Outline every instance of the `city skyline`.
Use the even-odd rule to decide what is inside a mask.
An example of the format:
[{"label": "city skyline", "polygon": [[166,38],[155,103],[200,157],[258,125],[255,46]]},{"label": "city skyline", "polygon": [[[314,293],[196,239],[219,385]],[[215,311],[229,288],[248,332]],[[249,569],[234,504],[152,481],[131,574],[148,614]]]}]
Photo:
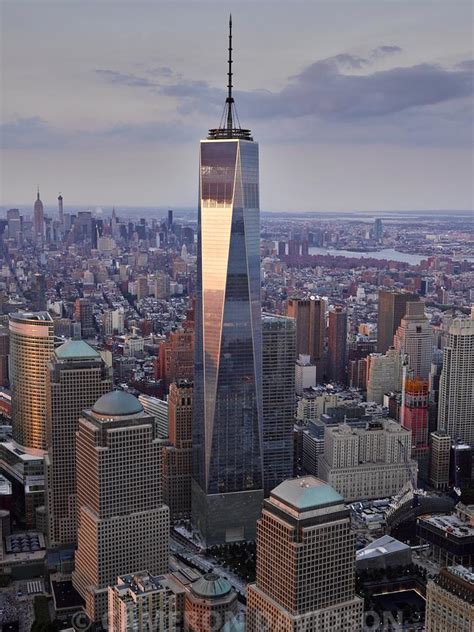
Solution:
[{"label": "city skyline", "polygon": [[[359,3],[357,12],[324,3],[274,3],[244,2],[233,8],[239,54],[234,67],[240,118],[256,129],[265,149],[262,153],[262,205],[265,210],[320,211],[451,208],[472,209],[470,126],[470,72],[472,12],[468,3],[456,2],[456,12],[438,3],[428,7],[421,1],[400,12],[399,3],[387,2],[381,8],[370,2]],[[225,35],[215,36],[216,29],[227,17],[228,7],[216,7],[216,3],[145,4],[107,3],[94,5],[94,20],[90,19],[91,6],[72,2],[66,6],[45,2],[34,5],[7,2],[2,5],[4,32],[2,74],[4,89],[2,138],[2,205],[28,205],[30,190],[33,203],[38,182],[47,207],[62,190],[68,205],[185,206],[195,209],[195,179],[196,144],[212,120],[217,126],[222,109]],[[47,35],[32,59],[32,42],[38,29]],[[282,184],[277,190],[272,185],[273,177]],[[273,38],[288,45],[274,47]],[[194,183],[183,191],[182,182]]]}]

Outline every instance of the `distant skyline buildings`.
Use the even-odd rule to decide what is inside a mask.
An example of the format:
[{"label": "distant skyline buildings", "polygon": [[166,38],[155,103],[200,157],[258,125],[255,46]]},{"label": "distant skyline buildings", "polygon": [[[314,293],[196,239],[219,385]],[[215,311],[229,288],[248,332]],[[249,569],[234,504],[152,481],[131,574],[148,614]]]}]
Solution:
[{"label": "distant skyline buildings", "polygon": [[[456,3],[456,7],[413,2],[400,10],[399,2],[387,1],[375,11],[372,3],[362,0],[357,13],[340,11],[331,3],[304,3],[297,12],[290,1],[271,7],[272,32],[261,32],[271,13],[266,3],[245,3],[234,8],[236,24],[246,24],[239,34],[239,114],[254,127],[258,125],[260,140],[272,148],[262,162],[262,196],[266,208],[278,210],[310,210],[472,208],[469,135],[469,73],[463,64],[472,48],[470,3]],[[29,202],[39,181],[43,199],[54,205],[60,189],[70,204],[177,205],[195,207],[194,148],[210,112],[219,118],[223,93],[217,59],[225,37],[216,37],[216,24],[222,23],[228,9],[214,1],[201,6],[191,1],[162,6],[145,3],[95,7],[93,27],[88,26],[91,8],[80,3],[61,4],[44,1],[29,7],[23,3],[6,3],[2,8],[3,69],[2,204],[14,206]],[[33,48],[37,31],[54,34],[40,50]],[[63,55],[61,50],[80,49],[86,35],[89,45],[79,58]],[[271,42],[291,37],[291,50],[275,50]],[[179,22],[183,38],[178,44],[166,25]],[[413,33],[413,23],[423,24],[421,32]],[[118,149],[127,153],[128,161],[121,160]],[[453,166],[448,174],[445,168],[446,159]],[[132,179],[128,162],[136,165]],[[76,99],[78,93],[88,95],[89,99]],[[35,70],[31,72],[30,60],[35,57]],[[166,165],[166,169],[153,169],[156,164]],[[25,182],[33,183],[27,194]],[[130,39],[136,31],[143,37]],[[192,52],[200,48],[199,60]]]}]

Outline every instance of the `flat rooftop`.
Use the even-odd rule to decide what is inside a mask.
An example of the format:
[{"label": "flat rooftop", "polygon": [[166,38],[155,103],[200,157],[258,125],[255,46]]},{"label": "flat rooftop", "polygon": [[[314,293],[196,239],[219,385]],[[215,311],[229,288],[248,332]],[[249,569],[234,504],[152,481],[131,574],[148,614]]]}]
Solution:
[{"label": "flat rooftop", "polygon": [[474,527],[467,523],[460,520],[458,516],[454,514],[449,515],[444,515],[440,516],[436,515],[428,516],[423,516],[419,518],[420,522],[424,522],[444,532],[446,536],[452,535],[458,538],[468,538],[474,536]]}]

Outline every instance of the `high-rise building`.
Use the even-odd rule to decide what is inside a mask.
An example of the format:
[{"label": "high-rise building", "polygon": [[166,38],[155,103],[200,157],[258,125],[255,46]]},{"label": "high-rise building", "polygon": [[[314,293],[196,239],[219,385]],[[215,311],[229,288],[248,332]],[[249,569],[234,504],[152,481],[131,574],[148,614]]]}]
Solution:
[{"label": "high-rise building", "polygon": [[264,488],[266,497],[279,483],[293,476],[293,433],[295,406],[294,374],[294,364],[296,329],[294,319],[276,315],[264,314],[262,321],[262,328],[263,422],[263,448]]},{"label": "high-rise building", "polygon": [[450,462],[451,442],[451,437],[443,431],[436,431],[431,433],[430,438],[431,442],[430,451],[430,480],[431,484],[435,489],[443,491],[449,487]]},{"label": "high-rise building", "polygon": [[450,326],[446,344],[443,351],[443,366],[440,381],[438,412],[438,430],[444,431],[454,440],[460,440],[474,447],[474,311],[469,319],[456,319]]},{"label": "high-rise building", "polygon": [[317,367],[311,363],[309,355],[300,354],[295,364],[295,391],[297,395],[302,396],[305,389],[316,386],[317,374]]},{"label": "high-rise building", "polygon": [[411,377],[425,380],[429,377],[433,355],[433,329],[424,311],[424,303],[420,302],[408,302],[406,305],[406,314],[402,319],[394,337],[394,345],[397,351],[408,356],[408,367]]},{"label": "high-rise building", "polygon": [[429,427],[428,423],[429,413],[428,407],[429,403],[429,397],[428,382],[425,380],[411,378],[405,381],[400,421],[403,426],[412,432],[412,458],[416,459],[419,465],[420,473],[427,474],[429,450],[428,436],[429,434]]},{"label": "high-rise building", "polygon": [[411,459],[411,432],[393,420],[388,419],[380,422],[369,422],[366,428],[352,427],[346,424],[326,427],[324,435],[324,456],[318,460],[318,475],[332,486],[348,501],[379,498],[391,496],[399,492],[405,484],[410,483],[416,488],[418,467],[416,461]]},{"label": "high-rise building", "polygon": [[9,366],[10,344],[10,338],[9,331],[6,327],[0,326],[0,386],[7,386],[9,382]]},{"label": "high-rise building", "polygon": [[[262,362],[260,272],[260,235],[258,145],[252,139],[250,131],[234,126],[232,87],[232,62],[229,56],[229,83],[224,127],[210,130],[207,139],[200,142],[200,191],[197,271],[193,443],[195,459],[193,489],[193,520],[207,545],[254,538],[256,521],[259,514],[263,496],[262,420]],[[232,43],[230,22],[229,53],[231,57]]]},{"label": "high-rise building", "polygon": [[299,632],[303,630],[317,630],[321,632],[356,632],[362,629],[363,600],[355,595],[355,536],[351,529],[349,510],[345,507],[343,498],[331,487],[315,477],[309,476],[304,478],[285,481],[272,491],[269,499],[265,500],[257,528],[257,559],[256,582],[248,587],[247,598],[247,632],[278,630],[282,632]]},{"label": "high-rise building", "polygon": [[382,219],[377,217],[374,221],[374,225],[373,234],[375,239],[379,241],[383,238],[383,226]]},{"label": "high-rise building", "polygon": [[81,323],[81,334],[82,338],[91,338],[95,336],[95,331],[93,311],[92,305],[89,299],[83,298],[77,298],[74,307],[74,316],[76,321]]},{"label": "high-rise building", "polygon": [[8,237],[13,240],[18,245],[21,241],[22,233],[22,218],[19,209],[10,209],[7,211],[8,233]]},{"label": "high-rise building", "polygon": [[124,333],[124,310],[123,306],[113,310],[106,310],[103,315],[103,323],[104,331],[105,335],[109,335],[118,334],[120,335]]},{"label": "high-rise building", "polygon": [[194,370],[194,332],[190,328],[183,331],[174,331],[170,332],[168,339],[160,344],[159,351],[159,376],[167,387],[172,383],[182,379],[193,380]]},{"label": "high-rise building", "polygon": [[63,196],[59,193],[58,200],[58,211],[59,221],[61,228],[62,232],[64,229],[64,219],[63,200]]},{"label": "high-rise building", "polygon": [[316,363],[320,365],[324,356],[324,345],[326,329],[325,319],[326,305],[326,301],[320,297],[311,296],[307,299],[289,298],[287,308],[287,316],[294,318],[296,322],[296,348],[295,357],[297,358],[301,354],[310,356],[311,362]]},{"label": "high-rise building", "polygon": [[75,543],[76,539],[76,488],[75,439],[78,428],[78,420],[82,411],[89,408],[103,395],[112,389],[112,371],[106,365],[98,352],[84,342],[71,340],[56,348],[48,365],[46,379],[47,404],[46,409],[46,436],[48,452],[45,458],[46,484],[46,495],[49,543],[51,547]]},{"label": "high-rise building", "polygon": [[377,351],[384,354],[393,344],[393,339],[401,320],[406,315],[406,303],[420,300],[418,296],[412,293],[386,290],[379,290],[378,312],[377,335]]},{"label": "high-rise building", "polygon": [[10,376],[12,400],[12,416],[13,438],[15,442],[27,451],[37,456],[43,456],[46,449],[45,431],[46,421],[46,368],[54,349],[54,329],[53,320],[48,312],[22,312],[10,314],[9,326],[10,336]]},{"label": "high-rise building", "polygon": [[346,367],[347,369],[347,312],[340,307],[336,307],[329,311],[328,330],[328,370],[329,378],[336,383],[345,384],[347,380]]},{"label": "high-rise building", "polygon": [[43,204],[40,198],[39,187],[37,193],[37,198],[34,204],[33,215],[33,220],[34,240],[37,242],[42,242],[44,238],[44,213]]},{"label": "high-rise building", "polygon": [[399,352],[393,348],[389,348],[385,354],[376,353],[368,355],[365,359],[367,369],[366,373],[367,377],[367,401],[372,401],[382,405],[384,394],[391,391],[399,391],[401,387],[402,371],[402,360]]},{"label": "high-rise building", "polygon": [[108,587],[114,585],[118,576],[137,572],[147,567],[152,575],[160,575],[168,571],[169,539],[169,510],[162,501],[161,455],[164,443],[156,437],[154,418],[147,415],[138,400],[131,395],[120,391],[115,391],[100,397],[91,410],[85,410],[79,420],[79,429],[76,436],[76,454],[78,545],[73,576],[73,585],[85,601],[86,612],[92,621],[100,620],[106,611]]},{"label": "high-rise building", "polygon": [[170,517],[172,521],[190,518],[191,510],[192,449],[193,383],[184,380],[170,384],[168,401],[169,421],[169,444],[164,448],[163,457],[163,481],[164,501],[170,510]]},{"label": "high-rise building", "polygon": [[471,632],[474,620],[474,573],[471,569],[460,566],[450,566],[441,569],[440,574],[435,578],[428,581],[426,596],[425,631],[430,632],[445,632],[449,630],[456,632]]}]

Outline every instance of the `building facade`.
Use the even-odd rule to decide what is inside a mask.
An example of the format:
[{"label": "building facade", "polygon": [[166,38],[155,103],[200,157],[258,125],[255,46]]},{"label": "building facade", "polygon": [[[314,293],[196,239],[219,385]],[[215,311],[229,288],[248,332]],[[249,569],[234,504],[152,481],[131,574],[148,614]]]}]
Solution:
[{"label": "building facade", "polygon": [[263,403],[263,451],[264,485],[265,497],[276,486],[293,475],[293,432],[295,408],[294,365],[296,330],[294,318],[264,314],[262,321]]},{"label": "building facade", "polygon": [[102,396],[90,410],[84,411],[79,421],[79,428],[76,438],[76,457],[78,540],[72,584],[85,601],[86,612],[92,621],[99,621],[107,609],[108,587],[114,584],[118,576],[134,573],[146,567],[152,575],[160,575],[168,571],[169,539],[169,511],[162,499],[161,458],[163,444],[156,434],[154,418],[147,415],[138,400],[131,395],[120,391],[115,391]]},{"label": "building facade", "polygon": [[54,328],[53,321],[48,312],[26,312],[10,314],[9,326],[10,338],[10,373],[12,404],[12,418],[13,438],[16,443],[30,453],[40,456],[44,455],[46,448],[46,368],[54,349]]},{"label": "building facade", "polygon": [[305,299],[299,298],[289,298],[287,308],[287,316],[295,319],[296,323],[296,349],[295,358],[302,354],[310,356],[311,362],[321,366],[324,356],[324,346],[326,334],[326,301],[320,297],[311,296]]},{"label": "building facade", "polygon": [[263,496],[262,415],[262,351],[260,273],[260,233],[258,144],[254,142],[248,130],[233,128],[233,99],[230,93],[226,102],[227,114],[225,127],[210,130],[208,138],[200,143],[200,163],[195,350],[193,437],[194,461],[193,502],[193,521],[207,545],[229,541],[253,539]]},{"label": "building facade", "polygon": [[355,428],[345,424],[326,428],[324,438],[325,443],[324,452],[318,463],[318,473],[322,479],[332,486],[348,501],[380,498],[394,495],[400,491],[404,485],[410,482],[416,487],[418,466],[411,458],[411,432],[392,420],[385,420],[381,422],[369,422],[366,428]]},{"label": "building facade", "polygon": [[247,594],[247,632],[268,632],[276,630],[283,632],[302,632],[306,630],[356,632],[362,629],[363,600],[355,595],[355,537],[351,529],[349,511],[345,506],[343,498],[327,484],[311,475],[306,478],[287,480],[273,490],[269,498],[264,503],[262,514],[257,526],[257,560],[256,583],[249,586]]},{"label": "building facade", "polygon": [[376,353],[368,355],[365,359],[367,369],[366,373],[367,377],[367,401],[379,404],[383,403],[384,394],[391,391],[398,391],[401,389],[402,369],[402,359],[398,351],[393,348],[389,348],[385,354]]},{"label": "building facade", "polygon": [[75,543],[77,535],[76,526],[76,488],[75,439],[78,428],[78,421],[82,411],[91,408],[100,397],[112,389],[112,371],[103,361],[99,353],[83,341],[75,341],[71,340],[56,348],[48,365],[46,377],[46,435],[48,451],[45,457],[46,487],[46,500],[48,524],[48,538],[50,547]]},{"label": "building facade", "polygon": [[407,313],[402,319],[394,337],[394,343],[395,349],[403,356],[405,353],[408,357],[408,368],[411,377],[428,380],[430,372],[433,355],[433,329],[424,311],[424,303],[420,302],[407,302],[406,307]]},{"label": "building facade", "polygon": [[443,367],[441,372],[438,409],[438,430],[445,431],[455,442],[459,439],[469,445],[474,447],[474,313],[472,313],[471,318],[463,320],[459,319],[454,320],[450,327],[443,353]]},{"label": "building facade", "polygon": [[331,381],[344,385],[347,381],[347,312],[340,307],[335,307],[329,311],[328,330],[328,375]]},{"label": "building facade", "polygon": [[401,320],[406,315],[406,306],[409,301],[414,302],[419,300],[418,296],[409,292],[405,292],[386,290],[379,290],[377,333],[377,351],[384,354],[393,344],[393,339]]},{"label": "building facade", "polygon": [[170,385],[168,401],[169,423],[169,444],[163,450],[163,483],[164,501],[170,510],[170,518],[172,522],[178,520],[189,519],[191,515],[192,448],[193,383],[185,380]]},{"label": "building facade", "polygon": [[427,587],[426,600],[425,626],[426,632],[444,632],[451,630],[458,632],[471,632],[474,620],[474,574],[471,569],[460,566],[452,566],[447,568],[443,568],[440,573],[435,579],[429,580]]}]

